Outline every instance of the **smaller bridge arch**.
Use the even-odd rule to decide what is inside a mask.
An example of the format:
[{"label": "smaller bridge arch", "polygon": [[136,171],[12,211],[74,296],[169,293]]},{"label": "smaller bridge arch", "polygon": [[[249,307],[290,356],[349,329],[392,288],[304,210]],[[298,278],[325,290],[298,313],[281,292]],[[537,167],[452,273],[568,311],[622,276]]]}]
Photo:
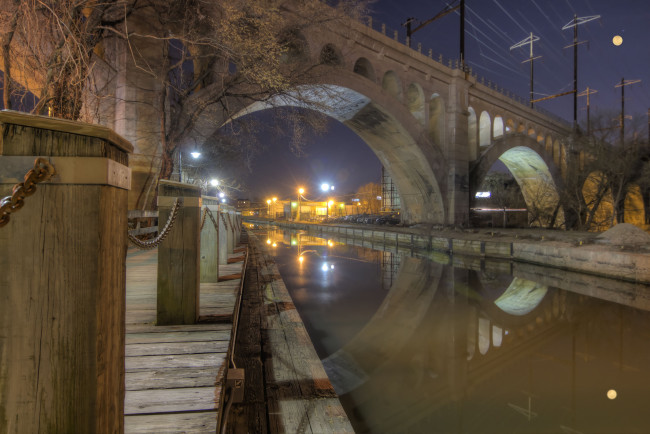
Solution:
[{"label": "smaller bridge arch", "polygon": [[491,122],[490,115],[487,111],[483,111],[480,116],[479,121],[479,146],[489,146],[491,142],[492,135],[491,130]]},{"label": "smaller bridge arch", "polygon": [[[539,224],[546,226],[549,222],[549,216],[554,214],[554,210],[559,200],[558,187],[563,184],[559,169],[547,155],[543,146],[531,137],[526,135],[514,134],[495,139],[493,143],[481,156],[479,160],[471,170],[470,181],[470,198],[474,197],[490,169],[497,160],[502,161],[515,179],[519,186],[530,213],[534,211],[540,215],[534,218],[539,220]],[[563,216],[560,211],[555,225],[562,223]]]},{"label": "smaller bridge arch", "polygon": [[353,72],[362,76],[372,81],[373,83],[376,82],[376,76],[375,69],[372,64],[368,59],[364,57],[360,57],[355,63],[353,68]]},{"label": "smaller bridge arch", "polygon": [[387,93],[400,101],[404,100],[403,99],[402,94],[402,85],[399,77],[394,71],[390,70],[383,75],[382,81],[382,87]]},{"label": "smaller bridge arch", "polygon": [[500,115],[496,115],[494,118],[493,127],[493,138],[497,138],[503,136],[504,134],[504,124],[503,119]]}]

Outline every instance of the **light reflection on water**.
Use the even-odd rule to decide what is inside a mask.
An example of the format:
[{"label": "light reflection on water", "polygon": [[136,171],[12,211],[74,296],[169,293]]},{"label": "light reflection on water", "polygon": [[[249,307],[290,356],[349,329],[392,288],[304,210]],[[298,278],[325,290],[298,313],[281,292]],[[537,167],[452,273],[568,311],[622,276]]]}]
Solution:
[{"label": "light reflection on water", "polygon": [[357,432],[390,433],[650,433],[650,416],[646,416],[650,393],[650,297],[648,288],[585,276],[572,288],[559,289],[529,279],[531,275],[551,281],[561,270],[538,270],[503,262],[476,266],[476,261],[453,257],[453,267],[444,255],[428,253],[432,259],[350,246],[337,241],[271,228],[267,236],[274,242],[277,265],[328,374]]}]

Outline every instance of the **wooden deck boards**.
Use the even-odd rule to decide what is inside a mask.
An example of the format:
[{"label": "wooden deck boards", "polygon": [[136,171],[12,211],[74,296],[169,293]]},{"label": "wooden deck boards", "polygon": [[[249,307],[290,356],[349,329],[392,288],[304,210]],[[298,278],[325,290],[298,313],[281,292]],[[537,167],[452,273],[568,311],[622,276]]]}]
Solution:
[{"label": "wooden deck boards", "polygon": [[[228,350],[232,333],[232,316],[240,283],[239,278],[216,283],[201,283],[200,312],[202,317],[218,317],[228,322],[155,327],[156,314],[157,250],[142,251],[130,249],[127,256],[126,335],[126,362],[125,433],[212,433],[216,432],[222,382],[227,365]],[[220,275],[241,275],[243,261],[220,266]],[[241,252],[229,256],[240,257]]]}]

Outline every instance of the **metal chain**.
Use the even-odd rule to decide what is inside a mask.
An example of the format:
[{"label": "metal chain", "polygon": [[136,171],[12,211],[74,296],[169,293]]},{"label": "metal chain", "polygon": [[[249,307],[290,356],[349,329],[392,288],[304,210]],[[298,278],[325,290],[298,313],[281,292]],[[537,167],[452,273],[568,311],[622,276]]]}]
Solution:
[{"label": "metal chain", "polygon": [[207,205],[206,207],[204,207],[202,215],[200,227],[200,231],[202,231],[204,226],[208,209]]},{"label": "metal chain", "polygon": [[164,240],[173,226],[177,216],[178,210],[182,207],[183,203],[182,199],[177,197],[173,205],[164,228],[160,230],[158,236],[151,240],[144,241],[129,233],[127,233],[129,241],[138,248],[143,249],[150,249],[158,247],[160,243]]},{"label": "metal chain", "polygon": [[217,233],[219,232],[218,224],[215,219],[210,209],[206,207],[207,213],[209,216]]},{"label": "metal chain", "polygon": [[52,177],[55,173],[55,169],[53,165],[44,158],[39,157],[35,159],[34,168],[28,171],[24,178],[24,182],[16,184],[12,190],[12,195],[4,197],[0,201],[0,227],[7,225],[10,220],[10,214],[22,208],[24,204],[25,197],[30,196],[36,192],[36,184],[46,181]]}]

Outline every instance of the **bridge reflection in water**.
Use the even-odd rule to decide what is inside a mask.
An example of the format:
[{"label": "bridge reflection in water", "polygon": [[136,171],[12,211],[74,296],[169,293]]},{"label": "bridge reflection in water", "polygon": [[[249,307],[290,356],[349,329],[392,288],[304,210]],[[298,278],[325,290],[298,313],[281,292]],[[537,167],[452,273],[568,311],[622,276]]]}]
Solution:
[{"label": "bridge reflection in water", "polygon": [[602,433],[650,432],[650,419],[646,412],[650,394],[650,288],[612,280],[519,264],[458,258],[430,252],[372,250],[352,245],[361,241],[322,239],[304,234],[266,228],[270,249],[274,249],[278,266],[328,374],[357,432],[462,433]]}]

